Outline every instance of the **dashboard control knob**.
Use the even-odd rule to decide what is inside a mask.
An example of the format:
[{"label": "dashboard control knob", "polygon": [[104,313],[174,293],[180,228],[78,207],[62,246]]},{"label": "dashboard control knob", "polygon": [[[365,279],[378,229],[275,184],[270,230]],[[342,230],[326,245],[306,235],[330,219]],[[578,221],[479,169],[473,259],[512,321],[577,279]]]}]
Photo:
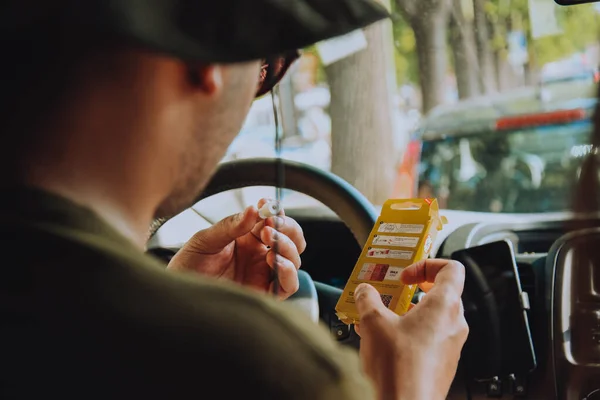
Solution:
[{"label": "dashboard control knob", "polygon": [[487,391],[487,397],[496,398],[502,397],[503,392],[502,387],[502,381],[498,378],[500,377],[493,377],[487,384],[486,393]]},{"label": "dashboard control knob", "polygon": [[340,341],[347,339],[350,335],[350,328],[348,325],[341,323],[337,324],[335,324],[332,328],[332,332],[337,340]]},{"label": "dashboard control knob", "polygon": [[527,397],[527,380],[521,376],[517,377],[515,374],[510,374],[508,378],[509,387],[509,391],[514,397],[518,398]]}]

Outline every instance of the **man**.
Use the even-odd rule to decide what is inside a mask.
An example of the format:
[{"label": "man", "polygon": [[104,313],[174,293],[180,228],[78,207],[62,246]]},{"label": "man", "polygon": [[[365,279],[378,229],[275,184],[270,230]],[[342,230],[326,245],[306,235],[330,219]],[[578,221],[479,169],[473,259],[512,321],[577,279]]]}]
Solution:
[{"label": "man", "polygon": [[[362,369],[353,351],[340,349],[322,329],[297,312],[259,291],[271,290],[271,265],[279,263],[279,291],[285,299],[298,288],[296,272],[305,243],[298,224],[283,214],[262,223],[254,206],[194,236],[167,268],[142,253],[148,227],[154,216],[171,215],[187,206],[205,184],[241,126],[255,93],[266,93],[280,78],[299,47],[368,25],[387,16],[381,7],[368,0],[238,1],[203,2],[199,0],[39,1],[13,0],[1,5],[2,49],[8,57],[0,68],[4,78],[2,97],[4,153],[1,169],[4,183],[2,236],[5,259],[1,281],[0,397],[4,399],[44,397],[174,399],[184,398],[337,399],[442,399],[448,391],[467,332],[460,303],[464,272],[459,264],[435,260],[406,269],[402,279],[411,283],[436,282],[424,301],[402,319],[385,308],[373,287],[363,286],[355,294],[362,317]],[[263,65],[260,60],[275,54],[286,54]],[[279,256],[269,249],[277,240]]]}]

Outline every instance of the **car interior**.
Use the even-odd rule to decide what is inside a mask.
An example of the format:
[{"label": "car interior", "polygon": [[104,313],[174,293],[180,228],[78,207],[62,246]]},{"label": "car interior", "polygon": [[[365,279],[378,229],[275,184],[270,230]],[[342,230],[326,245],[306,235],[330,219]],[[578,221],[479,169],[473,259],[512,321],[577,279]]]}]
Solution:
[{"label": "car interior", "polygon": [[[432,257],[460,260],[465,266],[467,274],[463,300],[470,333],[449,398],[454,399],[504,398],[589,400],[600,399],[600,255],[592,250],[600,244],[600,216],[596,213],[581,215],[564,208],[570,201],[557,201],[558,208],[536,210],[528,206],[526,212],[481,211],[466,207],[440,210],[449,222],[438,237],[431,253]],[[302,227],[308,246],[302,257],[299,292],[286,301],[306,311],[313,320],[328,327],[332,335],[341,345],[359,349],[360,339],[352,327],[340,322],[335,312],[335,306],[379,214],[380,204],[375,204],[355,186],[333,172],[316,166],[319,161],[254,157],[250,155],[244,158],[224,160],[209,185],[197,198],[193,207],[169,220],[158,220],[152,228],[147,248],[149,253],[168,261],[194,232],[240,210],[249,203],[242,192],[250,188],[258,188],[260,194],[268,196],[277,188],[311,197],[314,201],[288,208],[285,195],[282,201],[288,215],[296,219]],[[488,1],[496,6],[515,7],[524,1]],[[456,107],[466,113],[478,103],[473,101]],[[548,0],[554,7],[584,7],[580,4],[557,5]],[[580,143],[565,143],[563,147],[568,151]],[[460,131],[460,122],[453,116],[455,124],[451,129]],[[413,299],[416,304],[425,293],[418,292]],[[562,36],[572,32],[565,26]],[[436,1],[423,0],[423,4],[434,4]],[[538,174],[550,174],[550,167]],[[570,129],[561,122],[560,129]],[[410,9],[399,13],[406,16]]]},{"label": "car interior", "polygon": [[[490,332],[489,311],[484,296],[477,295],[482,286],[467,280],[463,297],[466,314],[471,330],[451,398],[479,398],[510,397],[538,399],[567,398],[567,393],[577,393],[577,398],[597,390],[600,383],[599,347],[600,329],[600,275],[594,262],[588,263],[582,272],[575,268],[578,255],[600,238],[600,217],[575,220],[569,215],[562,218],[542,219],[534,221],[508,222],[473,221],[453,225],[453,230],[438,242],[435,257],[450,258],[457,251],[507,239],[513,246],[521,285],[529,300],[527,314],[537,364],[533,371],[506,372],[494,359],[501,341],[500,332]],[[302,257],[303,263],[300,276],[300,290],[289,300],[329,327],[333,337],[343,345],[359,348],[361,340],[351,327],[341,323],[335,313],[335,306],[342,292],[339,283],[344,284],[378,215],[377,210],[353,187],[334,175],[304,164],[286,161],[286,188],[312,195],[331,210],[292,209],[287,214],[299,221],[309,245]],[[222,165],[209,186],[198,200],[224,191],[249,186],[265,186],[275,183],[273,159],[233,161]],[[150,239],[148,251],[167,261],[178,249],[173,246],[161,246],[158,240]],[[466,264],[467,276],[481,274],[481,267],[476,263]],[[468,376],[468,371],[491,371],[488,377]],[[502,256],[491,252],[486,255],[491,261]],[[553,393],[565,393],[562,397],[552,397]],[[169,228],[169,224],[164,222],[163,228]],[[419,302],[419,293],[413,301]]]}]

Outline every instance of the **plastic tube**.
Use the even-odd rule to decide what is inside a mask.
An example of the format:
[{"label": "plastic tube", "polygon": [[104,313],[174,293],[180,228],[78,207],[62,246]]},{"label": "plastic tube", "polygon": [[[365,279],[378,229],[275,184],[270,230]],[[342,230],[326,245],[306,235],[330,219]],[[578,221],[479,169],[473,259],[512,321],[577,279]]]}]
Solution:
[{"label": "plastic tube", "polygon": [[265,203],[258,211],[259,211],[259,216],[263,219],[264,219],[278,215],[280,213],[281,209],[280,203],[276,200],[270,200]]}]

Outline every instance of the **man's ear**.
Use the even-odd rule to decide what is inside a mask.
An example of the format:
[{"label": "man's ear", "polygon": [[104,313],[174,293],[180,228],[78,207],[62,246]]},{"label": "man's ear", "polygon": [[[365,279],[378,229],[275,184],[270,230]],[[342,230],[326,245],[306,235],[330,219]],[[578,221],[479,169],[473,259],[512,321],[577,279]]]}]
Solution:
[{"label": "man's ear", "polygon": [[188,67],[188,81],[193,87],[205,93],[206,95],[211,96],[217,93],[221,90],[223,82],[222,81],[222,70],[220,66],[212,64],[214,65],[200,65]]}]

